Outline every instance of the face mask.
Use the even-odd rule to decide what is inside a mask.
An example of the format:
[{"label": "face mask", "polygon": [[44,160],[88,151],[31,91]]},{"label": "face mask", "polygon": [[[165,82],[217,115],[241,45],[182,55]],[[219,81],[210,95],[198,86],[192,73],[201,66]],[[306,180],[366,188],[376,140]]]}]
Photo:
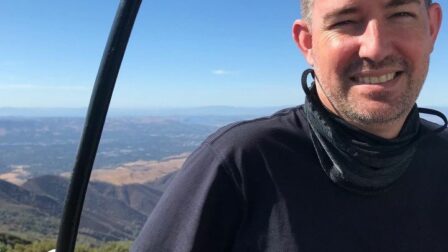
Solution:
[{"label": "face mask", "polygon": [[310,126],[311,138],[322,168],[331,180],[338,185],[348,190],[364,194],[373,194],[386,191],[401,177],[411,163],[418,144],[424,136],[420,129],[420,123],[419,112],[427,113],[439,116],[444,120],[445,125],[429,134],[441,132],[447,127],[447,119],[442,113],[428,109],[420,109],[415,105],[409,114],[398,137],[391,139],[385,139],[356,128],[330,112],[324,107],[318,98],[314,81],[310,90],[307,84],[307,78],[310,73],[315,78],[313,70],[309,69],[304,72],[302,78],[302,86],[306,94],[306,99],[304,107],[305,116]]}]

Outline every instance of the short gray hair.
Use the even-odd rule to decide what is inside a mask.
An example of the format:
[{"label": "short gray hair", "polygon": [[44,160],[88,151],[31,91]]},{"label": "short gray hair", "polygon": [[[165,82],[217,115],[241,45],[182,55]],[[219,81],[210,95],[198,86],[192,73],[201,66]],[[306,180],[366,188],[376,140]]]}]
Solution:
[{"label": "short gray hair", "polygon": [[[311,22],[312,8],[314,0],[301,0],[301,13],[302,19],[303,19],[307,22]],[[431,5],[432,4],[432,0],[425,0],[425,3],[427,7]]]},{"label": "short gray hair", "polygon": [[302,19],[306,21],[306,22],[310,22],[311,20],[312,11],[312,7],[314,0],[301,0],[301,13]]}]

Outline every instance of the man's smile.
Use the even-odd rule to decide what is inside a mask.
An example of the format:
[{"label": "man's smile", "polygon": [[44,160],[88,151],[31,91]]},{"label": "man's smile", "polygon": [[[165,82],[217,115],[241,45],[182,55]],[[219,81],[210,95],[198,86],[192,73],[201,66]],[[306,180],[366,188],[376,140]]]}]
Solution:
[{"label": "man's smile", "polygon": [[392,72],[387,72],[382,74],[374,73],[363,73],[350,77],[350,80],[358,84],[383,84],[398,78],[398,77],[402,75],[403,71],[390,71]]}]

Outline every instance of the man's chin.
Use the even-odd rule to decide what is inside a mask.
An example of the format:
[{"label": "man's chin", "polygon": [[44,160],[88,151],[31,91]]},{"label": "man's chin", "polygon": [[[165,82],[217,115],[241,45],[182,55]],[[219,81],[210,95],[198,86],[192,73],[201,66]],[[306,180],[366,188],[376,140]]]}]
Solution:
[{"label": "man's chin", "polygon": [[354,121],[359,123],[366,124],[387,124],[401,119],[406,116],[407,110],[401,106],[397,106],[397,104],[392,104],[380,102],[373,102],[375,103],[360,104],[357,106],[352,106],[349,110],[341,111],[347,117],[346,119]]}]

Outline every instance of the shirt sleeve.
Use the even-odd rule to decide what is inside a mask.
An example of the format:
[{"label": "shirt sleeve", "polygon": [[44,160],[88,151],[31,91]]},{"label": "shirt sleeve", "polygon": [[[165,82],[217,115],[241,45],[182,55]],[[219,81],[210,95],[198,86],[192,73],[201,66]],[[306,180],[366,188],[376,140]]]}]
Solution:
[{"label": "shirt sleeve", "polygon": [[131,252],[137,252],[156,251],[160,252],[211,251],[230,251],[239,228],[243,214],[243,198],[240,189],[223,159],[216,154],[208,143],[203,143],[196,151],[191,154],[162,197],[147,221],[133,245]]}]

